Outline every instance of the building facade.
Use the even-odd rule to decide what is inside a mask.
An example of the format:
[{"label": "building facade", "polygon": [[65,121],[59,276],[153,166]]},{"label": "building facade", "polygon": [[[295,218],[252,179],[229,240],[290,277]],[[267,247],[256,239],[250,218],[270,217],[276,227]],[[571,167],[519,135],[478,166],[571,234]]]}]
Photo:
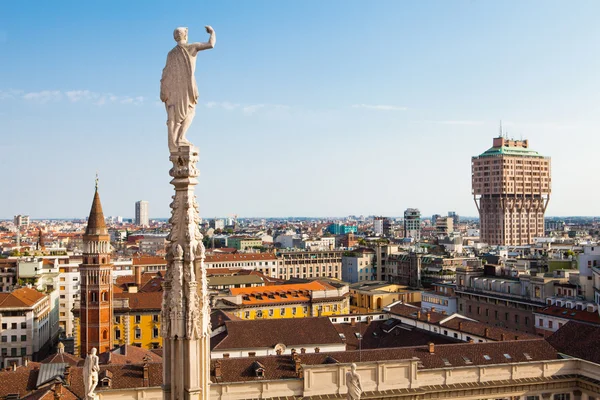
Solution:
[{"label": "building facade", "polygon": [[282,279],[301,278],[314,278],[325,277],[338,279],[342,279],[342,251],[299,251],[297,252],[284,252],[278,253],[279,262],[278,271],[278,278]]},{"label": "building facade", "polygon": [[365,281],[373,281],[376,279],[376,275],[374,263],[375,255],[375,250],[368,248],[361,248],[351,252],[345,253],[342,258],[342,280],[349,283],[353,283]]},{"label": "building facade", "polygon": [[481,232],[481,241],[493,245],[524,245],[533,243],[533,238],[544,236],[544,216],[551,192],[551,172],[550,159],[530,149],[527,140],[509,140],[501,136],[493,139],[493,147],[472,159],[472,192],[480,216]]},{"label": "building facade", "polygon": [[148,201],[139,200],[135,204],[135,224],[139,226],[149,226],[149,205]]},{"label": "building facade", "polygon": [[415,241],[419,241],[421,232],[421,218],[420,211],[415,208],[409,208],[404,211],[404,224],[405,236],[411,238]]}]

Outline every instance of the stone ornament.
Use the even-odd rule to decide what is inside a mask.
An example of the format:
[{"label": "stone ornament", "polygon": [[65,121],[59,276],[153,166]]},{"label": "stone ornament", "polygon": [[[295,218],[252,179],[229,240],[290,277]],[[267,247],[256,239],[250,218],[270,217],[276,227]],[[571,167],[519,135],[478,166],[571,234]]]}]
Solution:
[{"label": "stone ornament", "polygon": [[363,390],[362,391],[361,379],[360,375],[356,371],[357,367],[355,363],[352,363],[350,370],[346,374],[346,384],[348,389],[347,396],[347,400],[360,400]]},{"label": "stone ornament", "polygon": [[84,363],[83,372],[84,387],[86,392],[86,400],[95,400],[99,397],[94,392],[95,389],[98,383],[99,363],[99,359],[97,355],[96,356],[97,350],[96,348],[92,348],[90,353],[87,356]]},{"label": "stone ornament", "polygon": [[188,43],[188,29],[183,27],[176,28],[173,35],[177,44],[168,54],[166,64],[163,70],[160,89],[160,100],[165,103],[167,113],[168,143],[170,152],[174,153],[179,147],[192,144],[186,138],[186,133],[194,117],[198,96],[198,90],[194,76],[197,54],[201,51],[214,48],[216,41],[216,36],[212,27],[206,26],[206,31],[210,34],[209,41],[204,43]]}]

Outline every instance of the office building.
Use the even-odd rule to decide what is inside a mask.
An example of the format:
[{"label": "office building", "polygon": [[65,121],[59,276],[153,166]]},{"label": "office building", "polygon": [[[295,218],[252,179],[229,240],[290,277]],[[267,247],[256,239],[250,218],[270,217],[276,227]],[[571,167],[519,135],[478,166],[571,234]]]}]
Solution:
[{"label": "office building", "polygon": [[407,208],[404,213],[404,222],[405,236],[414,239],[415,242],[420,240],[421,227],[420,225],[421,221],[420,219],[421,215],[419,210],[415,208]]},{"label": "office building", "polygon": [[135,224],[141,226],[149,226],[149,205],[148,201],[141,200],[135,203]]},{"label": "office building", "polygon": [[479,214],[481,227],[481,241],[493,245],[521,245],[532,244],[534,237],[544,236],[544,217],[551,190],[551,174],[550,159],[529,148],[528,140],[510,140],[501,136],[493,139],[493,146],[482,154],[472,158],[472,191]]}]

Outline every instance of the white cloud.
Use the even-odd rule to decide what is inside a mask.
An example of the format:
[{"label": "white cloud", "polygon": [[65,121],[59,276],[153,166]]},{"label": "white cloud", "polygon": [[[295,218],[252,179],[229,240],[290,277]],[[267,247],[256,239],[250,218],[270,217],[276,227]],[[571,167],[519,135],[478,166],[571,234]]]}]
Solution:
[{"label": "white cloud", "polygon": [[52,101],[59,101],[62,97],[62,93],[58,90],[43,90],[45,91],[33,92],[28,92],[23,95],[23,99],[28,100],[34,101],[42,103],[46,103]]},{"label": "white cloud", "polygon": [[72,103],[80,103],[89,102],[95,105],[101,106],[109,103],[139,105],[145,103],[146,99],[144,96],[119,96],[109,93],[101,93],[88,90],[72,90],[68,91],[52,90],[47,90],[36,92],[29,92],[25,93],[24,91],[11,89],[12,90],[0,91],[0,100],[6,99],[10,99],[19,97],[28,101],[33,101],[41,103],[47,103],[53,101],[57,101],[65,99]]},{"label": "white cloud", "polygon": [[251,115],[255,113],[259,110],[265,107],[265,105],[263,104],[253,104],[255,105],[244,106],[242,110],[245,115]]},{"label": "white cloud", "polygon": [[360,104],[359,104],[352,105],[352,108],[361,108],[373,110],[386,111],[405,111],[409,108],[406,107],[390,105],[376,105]]},{"label": "white cloud", "polygon": [[204,104],[206,108],[221,108],[226,110],[229,111],[233,110],[239,107],[239,104],[228,102],[217,102],[211,101]]}]

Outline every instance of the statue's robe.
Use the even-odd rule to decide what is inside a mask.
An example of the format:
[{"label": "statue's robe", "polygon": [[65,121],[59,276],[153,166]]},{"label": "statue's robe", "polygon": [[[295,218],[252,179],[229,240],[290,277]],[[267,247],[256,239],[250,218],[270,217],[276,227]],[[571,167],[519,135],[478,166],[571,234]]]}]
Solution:
[{"label": "statue's robe", "polygon": [[360,399],[362,392],[360,385],[360,378],[357,373],[356,376],[349,370],[346,374],[346,382],[348,390],[348,398],[355,400]]},{"label": "statue's robe", "polygon": [[166,98],[166,107],[172,107],[174,111],[173,116],[175,124],[180,124],[187,118],[188,114],[196,105],[198,97],[198,92],[195,79],[193,75],[194,71],[194,60],[185,46],[186,45],[176,45],[168,54],[166,64],[163,70],[161,81],[161,98]]}]

